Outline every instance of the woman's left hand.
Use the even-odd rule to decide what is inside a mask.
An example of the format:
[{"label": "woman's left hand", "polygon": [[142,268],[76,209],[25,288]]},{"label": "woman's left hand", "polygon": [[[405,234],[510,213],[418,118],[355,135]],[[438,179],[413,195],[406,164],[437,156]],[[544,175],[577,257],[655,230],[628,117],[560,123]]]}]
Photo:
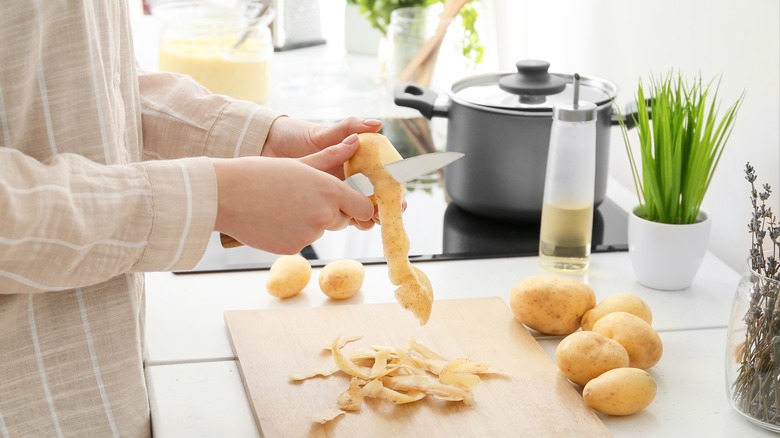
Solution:
[{"label": "woman's left hand", "polygon": [[[378,132],[382,126],[382,122],[374,119],[362,119],[355,117],[350,117],[330,126],[316,124],[309,122],[288,117],[280,117],[274,121],[269,132],[261,155],[271,157],[300,158],[318,152],[323,149],[340,143],[351,134],[367,132]],[[340,166],[326,171],[339,178],[344,179],[343,168]]]}]

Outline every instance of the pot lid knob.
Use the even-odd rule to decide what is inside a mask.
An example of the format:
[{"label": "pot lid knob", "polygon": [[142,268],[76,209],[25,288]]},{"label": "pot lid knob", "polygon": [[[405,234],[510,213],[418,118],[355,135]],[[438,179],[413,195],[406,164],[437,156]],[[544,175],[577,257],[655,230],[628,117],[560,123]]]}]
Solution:
[{"label": "pot lid knob", "polygon": [[524,60],[516,62],[517,73],[504,76],[499,81],[499,87],[503,90],[513,94],[522,95],[532,95],[536,96],[556,94],[564,90],[566,84],[565,80],[548,72],[550,64],[548,62],[540,60]]}]

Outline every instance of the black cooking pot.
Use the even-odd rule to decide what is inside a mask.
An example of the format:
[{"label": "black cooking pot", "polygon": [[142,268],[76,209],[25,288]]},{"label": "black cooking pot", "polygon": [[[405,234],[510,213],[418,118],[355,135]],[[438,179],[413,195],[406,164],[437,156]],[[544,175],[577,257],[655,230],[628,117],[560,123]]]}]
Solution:
[{"label": "black cooking pot", "polygon": [[[548,73],[549,62],[526,59],[517,63],[517,73],[479,75],[463,79],[453,84],[446,100],[440,100],[435,92],[412,83],[399,84],[394,91],[394,100],[397,105],[416,109],[427,118],[448,117],[447,150],[461,152],[467,155],[446,168],[445,186],[447,194],[455,204],[475,214],[502,219],[539,220],[541,215],[546,166],[552,120],[553,103],[573,102],[573,74]],[[610,126],[619,123],[612,106],[618,87],[610,81],[581,74],[579,100],[597,104],[596,173],[594,197],[596,206],[604,200],[607,185],[610,132]],[[633,117],[626,117],[627,125],[631,128]]]}]

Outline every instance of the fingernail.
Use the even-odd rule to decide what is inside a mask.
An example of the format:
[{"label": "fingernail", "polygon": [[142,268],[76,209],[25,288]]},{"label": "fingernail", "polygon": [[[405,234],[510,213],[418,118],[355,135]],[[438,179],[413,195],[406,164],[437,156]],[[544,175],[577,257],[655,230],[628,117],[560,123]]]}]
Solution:
[{"label": "fingernail", "polygon": [[363,122],[364,125],[373,127],[381,125],[383,123],[379,120],[375,119],[364,119]]},{"label": "fingernail", "polygon": [[348,144],[353,144],[357,142],[358,142],[358,135],[356,134],[352,134],[346,138],[343,142],[343,143]]}]

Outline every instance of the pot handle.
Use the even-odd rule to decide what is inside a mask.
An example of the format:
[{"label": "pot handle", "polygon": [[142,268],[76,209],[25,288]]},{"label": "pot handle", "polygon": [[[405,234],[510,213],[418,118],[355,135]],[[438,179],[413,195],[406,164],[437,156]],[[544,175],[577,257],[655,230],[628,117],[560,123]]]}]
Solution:
[{"label": "pot handle", "polygon": [[[636,127],[636,116],[639,114],[638,107],[635,101],[632,101],[627,104],[623,113],[618,112],[616,111],[611,114],[610,123],[613,127],[619,125],[621,117],[624,117],[624,121],[627,129],[632,129]],[[646,99],[648,111],[648,117],[652,120],[652,98]]]},{"label": "pot handle", "polygon": [[394,101],[396,105],[416,109],[427,119],[431,119],[436,116],[443,117],[447,117],[449,108],[448,106],[437,106],[434,104],[439,94],[431,90],[420,86],[411,82],[405,82],[397,85],[394,90]]}]

